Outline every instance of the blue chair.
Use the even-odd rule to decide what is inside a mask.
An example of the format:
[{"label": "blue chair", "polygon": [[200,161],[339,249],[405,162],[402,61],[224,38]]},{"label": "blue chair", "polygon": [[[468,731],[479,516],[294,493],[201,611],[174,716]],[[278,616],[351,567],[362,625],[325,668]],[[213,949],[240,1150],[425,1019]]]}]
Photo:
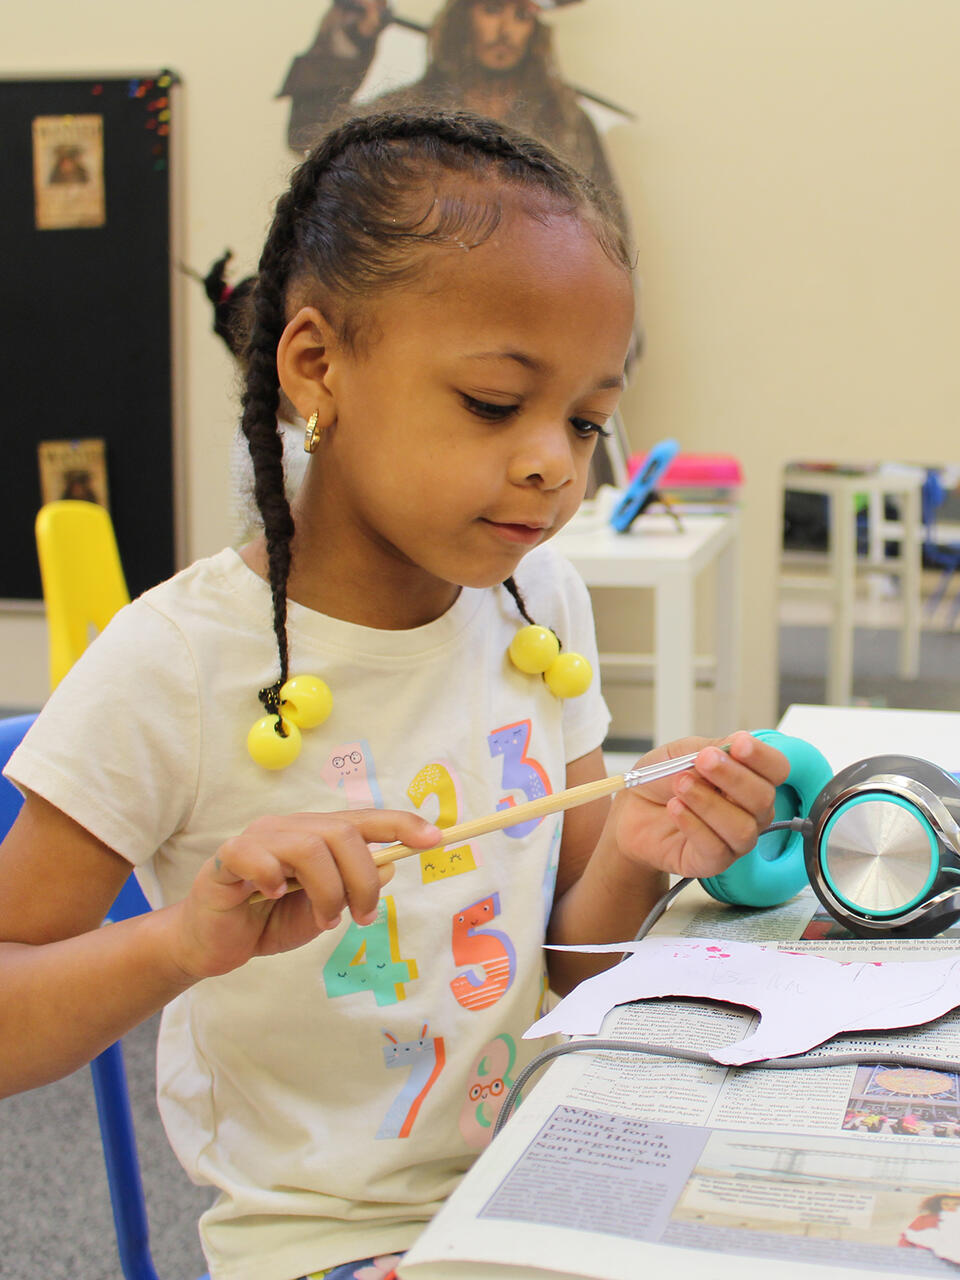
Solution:
[{"label": "blue chair", "polygon": [[[90,1063],[121,1268],[125,1280],[159,1280],[150,1251],[148,1222],[124,1060],[120,1042],[115,1042]],[[131,874],[113,903],[107,916],[107,921],[117,921],[141,914],[150,909],[135,878]],[[200,1280],[210,1280],[205,1274]]]},{"label": "blue chair", "polygon": [[[4,765],[35,719],[34,713],[20,716],[0,719],[0,770]],[[22,796],[15,786],[0,774],[0,841],[4,838],[12,825],[22,805]]]},{"label": "blue chair", "polygon": [[[159,1280],[150,1252],[148,1223],[124,1062],[121,1045],[118,1041],[92,1060],[91,1069],[121,1269],[125,1280]],[[111,907],[107,920],[118,920],[144,913],[150,908],[132,874]],[[0,720],[0,769],[4,765],[36,717],[31,714]],[[0,841],[6,836],[22,805],[22,796],[8,780],[0,775]]]}]

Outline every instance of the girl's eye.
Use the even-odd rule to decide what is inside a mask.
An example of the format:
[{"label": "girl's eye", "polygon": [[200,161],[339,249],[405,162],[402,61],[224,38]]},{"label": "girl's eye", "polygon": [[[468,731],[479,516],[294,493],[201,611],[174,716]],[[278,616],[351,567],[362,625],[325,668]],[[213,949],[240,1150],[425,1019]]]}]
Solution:
[{"label": "girl's eye", "polygon": [[516,412],[518,404],[501,404],[482,401],[465,393],[461,393],[465,407],[473,414],[487,421],[498,422],[503,421]]},{"label": "girl's eye", "polygon": [[602,425],[579,417],[571,419],[571,424],[578,435],[584,438],[588,438],[594,435],[601,437],[608,437],[611,433]]}]

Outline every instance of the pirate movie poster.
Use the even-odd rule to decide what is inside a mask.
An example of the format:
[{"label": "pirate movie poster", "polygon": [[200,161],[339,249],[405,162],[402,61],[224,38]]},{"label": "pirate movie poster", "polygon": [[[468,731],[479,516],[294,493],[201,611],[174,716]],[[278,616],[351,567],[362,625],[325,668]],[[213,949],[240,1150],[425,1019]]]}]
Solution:
[{"label": "pirate movie poster", "polygon": [[106,222],[103,168],[103,117],[99,115],[36,116],[32,123],[35,204],[35,225],[38,230],[102,227]]},{"label": "pirate movie poster", "polygon": [[623,226],[627,221],[602,136],[609,127],[632,118],[629,112],[583,86],[569,84],[558,65],[554,47],[553,24],[568,5],[590,4],[592,0],[439,0],[430,22],[420,23],[403,15],[403,0],[389,7],[386,0],[329,0],[321,11],[313,43],[293,58],[277,96],[291,100],[286,141],[293,151],[304,154],[332,123],[360,107],[388,110],[415,107],[431,109],[464,108],[510,125],[547,143],[604,190]]}]

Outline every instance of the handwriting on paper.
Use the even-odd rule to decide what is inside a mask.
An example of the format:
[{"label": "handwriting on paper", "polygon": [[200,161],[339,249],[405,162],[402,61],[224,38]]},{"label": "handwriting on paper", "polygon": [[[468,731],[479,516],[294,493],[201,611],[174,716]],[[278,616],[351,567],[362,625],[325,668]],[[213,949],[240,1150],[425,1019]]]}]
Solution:
[{"label": "handwriting on paper", "polygon": [[738,1043],[707,1051],[718,1064],[737,1065],[804,1052],[843,1031],[865,1031],[921,1025],[960,1005],[960,959],[913,962],[840,962],[816,956],[775,950],[744,942],[661,937],[626,943],[550,948],[588,953],[625,953],[625,961],[585,981],[525,1033],[524,1039],[557,1034],[596,1035],[607,1012],[617,1005],[641,999],[674,996],[696,997],[749,1007],[760,1014],[760,1024]]}]

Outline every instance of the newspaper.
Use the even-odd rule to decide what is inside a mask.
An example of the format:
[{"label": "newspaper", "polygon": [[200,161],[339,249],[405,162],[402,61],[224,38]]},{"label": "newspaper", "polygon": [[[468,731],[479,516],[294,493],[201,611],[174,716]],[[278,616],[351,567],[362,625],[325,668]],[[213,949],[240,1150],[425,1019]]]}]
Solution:
[{"label": "newspaper", "polygon": [[[772,1263],[780,1280],[959,1274],[960,1226],[960,1090],[957,1073],[880,1064],[788,1070],[703,1065],[664,1056],[593,1051],[572,1053],[554,1061],[401,1264],[400,1280],[527,1280],[549,1277],[631,1280],[660,1274],[709,1280],[769,1280]],[[772,911],[739,916],[695,893],[668,913],[658,932],[687,936],[738,936],[848,959],[936,959],[956,947],[941,939],[896,944],[824,939],[797,941],[815,915],[812,894]],[[674,999],[625,1004],[607,1014],[600,1036],[707,1050],[739,1040],[757,1023],[756,1014],[738,1007]],[[837,1038],[813,1053],[915,1053],[960,1062],[960,1013],[954,1012],[920,1028]]]}]

